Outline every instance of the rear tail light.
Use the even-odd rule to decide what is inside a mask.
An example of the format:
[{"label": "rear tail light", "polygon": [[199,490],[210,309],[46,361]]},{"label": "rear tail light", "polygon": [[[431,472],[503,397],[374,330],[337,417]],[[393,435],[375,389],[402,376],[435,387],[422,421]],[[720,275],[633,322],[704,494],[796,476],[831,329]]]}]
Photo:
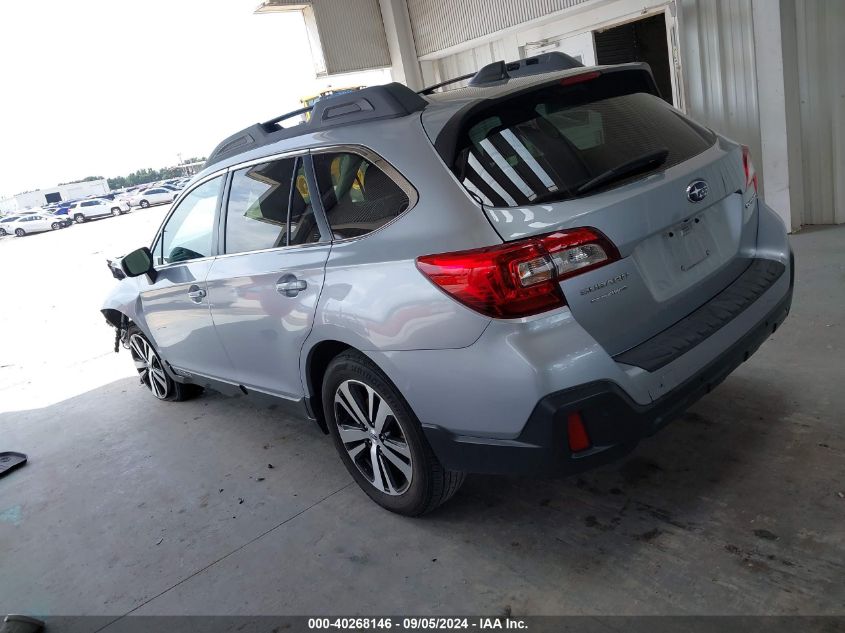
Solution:
[{"label": "rear tail light", "polygon": [[590,81],[597,78],[601,75],[601,71],[592,71],[563,78],[559,83],[564,86]]},{"label": "rear tail light", "polygon": [[746,191],[752,184],[755,193],[758,193],[758,181],[756,171],[751,156],[749,148],[743,145],[742,150],[743,165],[746,179],[745,186]]},{"label": "rear tail light", "polygon": [[496,318],[517,318],[531,315],[567,305],[558,282],[567,278],[596,268],[619,259],[618,251],[604,235],[592,228],[577,228],[495,246],[465,251],[430,255],[419,257],[416,263],[419,270],[437,286],[463,304],[483,314]]}]

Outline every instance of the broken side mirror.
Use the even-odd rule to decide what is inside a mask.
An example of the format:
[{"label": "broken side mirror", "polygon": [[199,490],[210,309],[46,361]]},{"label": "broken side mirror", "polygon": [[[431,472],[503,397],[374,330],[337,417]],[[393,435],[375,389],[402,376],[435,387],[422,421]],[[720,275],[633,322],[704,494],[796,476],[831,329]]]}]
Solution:
[{"label": "broken side mirror", "polygon": [[153,257],[149,247],[143,247],[131,252],[122,258],[120,266],[124,273],[129,277],[136,277],[142,275],[147,274],[151,282],[155,282],[156,272],[153,266]]}]

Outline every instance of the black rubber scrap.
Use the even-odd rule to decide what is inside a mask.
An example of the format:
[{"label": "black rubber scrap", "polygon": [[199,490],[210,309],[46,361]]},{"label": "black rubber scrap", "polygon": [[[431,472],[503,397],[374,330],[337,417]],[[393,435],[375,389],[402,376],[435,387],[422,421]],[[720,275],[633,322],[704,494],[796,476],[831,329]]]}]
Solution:
[{"label": "black rubber scrap", "polygon": [[20,615],[7,615],[0,624],[0,633],[40,633],[44,628],[44,623],[40,620],[31,617]]},{"label": "black rubber scrap", "polygon": [[0,452],[0,477],[1,477],[18,468],[26,464],[27,460],[27,456],[25,454],[14,452]]}]

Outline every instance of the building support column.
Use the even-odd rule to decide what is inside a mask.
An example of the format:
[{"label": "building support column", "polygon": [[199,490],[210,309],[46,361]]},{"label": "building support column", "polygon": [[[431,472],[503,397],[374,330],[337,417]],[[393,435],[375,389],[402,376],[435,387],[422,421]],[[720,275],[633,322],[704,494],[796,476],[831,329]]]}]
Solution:
[{"label": "building support column", "polygon": [[391,70],[394,81],[400,82],[415,90],[419,90],[424,87],[423,80],[412,31],[406,0],[379,0],[392,66]]},{"label": "building support column", "polygon": [[763,197],[768,205],[778,213],[790,231],[800,229],[803,213],[803,183],[800,129],[800,113],[798,95],[797,45],[795,27],[794,6],[790,8],[790,0],[752,0],[757,90],[762,156],[752,156],[763,175]]}]

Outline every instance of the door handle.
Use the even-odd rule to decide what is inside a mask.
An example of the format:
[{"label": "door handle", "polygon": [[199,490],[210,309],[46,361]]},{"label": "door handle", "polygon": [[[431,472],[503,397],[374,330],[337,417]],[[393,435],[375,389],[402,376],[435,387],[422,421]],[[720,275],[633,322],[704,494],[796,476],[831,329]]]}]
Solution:
[{"label": "door handle", "polygon": [[276,285],[276,291],[288,297],[294,297],[307,288],[307,282],[304,280],[296,278],[293,274],[288,274],[279,279]]},{"label": "door handle", "polygon": [[189,290],[188,296],[192,301],[199,304],[206,295],[206,290],[202,289],[195,285],[192,285]]}]

